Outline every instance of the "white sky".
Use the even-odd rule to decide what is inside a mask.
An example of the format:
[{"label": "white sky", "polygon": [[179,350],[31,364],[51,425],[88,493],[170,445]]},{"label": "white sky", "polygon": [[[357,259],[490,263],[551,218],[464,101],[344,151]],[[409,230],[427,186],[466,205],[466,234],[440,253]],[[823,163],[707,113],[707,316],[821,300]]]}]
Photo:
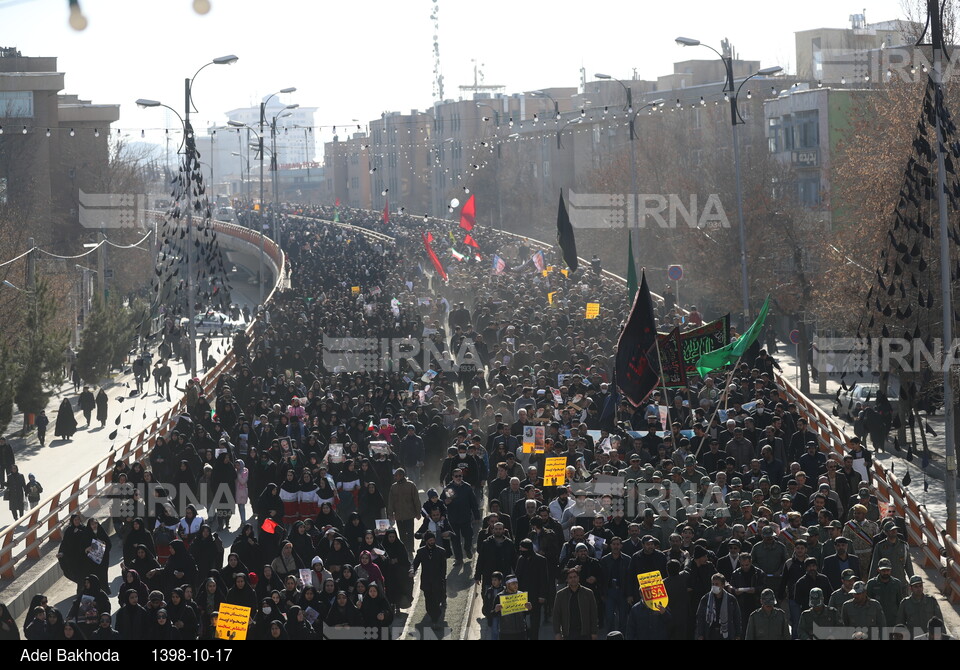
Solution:
[{"label": "white sky", "polygon": [[[25,56],[58,56],[58,69],[67,74],[65,91],[99,103],[120,103],[123,132],[174,125],[158,110],[139,110],[132,102],[139,97],[158,99],[180,110],[183,106],[183,80],[212,58],[232,53],[241,58],[234,66],[208,67],[195,82],[194,95],[198,131],[208,121],[224,123],[223,111],[256,103],[261,96],[292,85],[299,89],[282,101],[318,107],[316,124],[343,124],[359,118],[364,124],[386,111],[424,110],[432,104],[432,0],[352,0],[343,4],[310,0],[211,0],[212,12],[202,17],[192,10],[192,0],[80,0],[90,26],[81,33],[68,28],[67,0],[0,0],[0,46],[18,47]],[[628,80],[636,67],[640,79],[652,79],[671,72],[674,60],[715,57],[708,49],[677,47],[673,38],[682,34],[719,48],[721,39],[729,38],[741,57],[795,70],[794,31],[820,27],[849,27],[849,15],[863,11],[864,2],[809,1],[788,3],[757,0],[664,2],[657,0],[600,0],[596,2],[465,1],[440,0],[440,46],[446,98],[458,98],[458,85],[472,83],[472,57],[485,64],[486,84],[504,84],[508,93],[554,86],[578,86],[580,66],[585,66],[589,81],[597,71]],[[901,0],[872,0],[866,12],[869,23],[903,17]],[[147,132],[147,140],[160,141],[161,131]],[[329,139],[329,130],[317,139]]]}]

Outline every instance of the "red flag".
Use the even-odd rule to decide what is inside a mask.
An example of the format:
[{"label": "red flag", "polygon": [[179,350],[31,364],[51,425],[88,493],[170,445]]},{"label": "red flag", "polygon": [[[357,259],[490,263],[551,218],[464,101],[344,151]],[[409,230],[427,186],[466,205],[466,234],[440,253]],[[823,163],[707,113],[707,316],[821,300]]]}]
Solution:
[{"label": "red flag", "polygon": [[341,199],[337,198],[335,200],[335,206],[338,207],[340,206],[340,200]]},{"label": "red flag", "polygon": [[389,214],[389,201],[387,197],[385,200],[385,204],[382,215],[382,222],[385,224],[389,224],[390,219]]},{"label": "red flag", "polygon": [[432,249],[429,242],[432,241],[432,235],[428,233],[422,235],[426,251],[430,257],[435,269],[437,273],[445,282],[449,279],[439,259],[436,254]]},{"label": "red flag", "polygon": [[463,207],[461,211],[460,227],[471,232],[476,222],[476,217],[475,196],[471,195]]},{"label": "red flag", "polygon": [[471,235],[467,234],[465,237],[464,242],[467,245],[479,249],[479,244],[473,239]]},{"label": "red flag", "polygon": [[432,235],[432,232],[427,232],[426,235],[426,241],[428,245],[432,243],[434,239]]},{"label": "red flag", "polygon": [[261,528],[265,533],[273,534],[278,526],[278,524],[272,520],[268,518],[262,524]]}]

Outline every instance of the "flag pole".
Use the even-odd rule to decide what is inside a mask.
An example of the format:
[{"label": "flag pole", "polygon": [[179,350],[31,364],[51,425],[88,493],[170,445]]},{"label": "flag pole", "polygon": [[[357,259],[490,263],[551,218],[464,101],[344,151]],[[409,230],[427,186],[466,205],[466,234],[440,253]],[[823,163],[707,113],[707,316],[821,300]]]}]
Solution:
[{"label": "flag pole", "polygon": [[670,406],[668,402],[668,390],[666,385],[666,381],[662,366],[662,359],[659,347],[659,334],[657,334],[656,344],[659,372],[663,396],[662,402],[667,409],[666,425],[664,426],[665,432],[672,432],[670,418]]},{"label": "flag pole", "polygon": [[[667,407],[666,425],[664,427],[665,432],[672,432],[670,425],[670,420],[669,405],[667,404],[668,394],[665,377],[663,372],[662,363],[662,359],[659,346],[659,334],[655,330],[654,337],[654,342],[657,353],[659,377],[663,391],[662,403]],[[645,276],[645,266],[641,270],[641,276]],[[658,410],[658,421],[659,419],[659,408]]]},{"label": "flag pole", "polygon": [[[739,367],[742,358],[742,354],[738,358],[735,364],[729,373],[727,373],[727,377],[724,388],[724,394],[725,396],[723,409],[726,410],[729,397],[728,390],[727,390],[734,374]],[[707,432],[719,412],[720,407],[718,402],[717,406],[707,425],[705,432]],[[703,446],[702,440],[695,455],[698,456],[701,451]]]}]

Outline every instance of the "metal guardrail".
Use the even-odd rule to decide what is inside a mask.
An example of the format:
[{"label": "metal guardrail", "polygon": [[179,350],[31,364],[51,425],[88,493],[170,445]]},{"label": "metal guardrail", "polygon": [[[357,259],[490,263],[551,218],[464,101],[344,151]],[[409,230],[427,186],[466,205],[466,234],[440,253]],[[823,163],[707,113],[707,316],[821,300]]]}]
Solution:
[{"label": "metal guardrail", "polygon": [[[95,498],[106,491],[116,461],[129,459],[138,460],[145,458],[156,443],[156,438],[174,426],[178,418],[186,409],[185,398],[181,398],[177,403],[136,436],[75,478],[72,482],[46,498],[22,517],[0,532],[0,578],[13,580],[19,567],[25,565],[25,559],[40,559],[42,546],[49,541],[59,541],[62,537],[61,529],[73,513],[84,510]],[[276,292],[285,282],[286,258],[279,246],[267,238],[263,249],[278,269],[275,283],[264,304],[270,304]],[[259,245],[261,238],[260,233],[235,224],[213,221],[213,228],[217,233]],[[214,390],[218,376],[233,369],[236,361],[232,348],[200,381],[206,394]],[[252,337],[256,319],[245,330]],[[157,212],[149,212],[153,216],[163,216]]]},{"label": "metal guardrail", "polygon": [[[952,603],[960,600],[960,546],[918,502],[914,496],[901,485],[900,481],[875,460],[873,478],[879,497],[896,509],[898,515],[905,519],[908,542],[922,551],[924,567],[936,567],[945,578],[947,590],[945,594]],[[809,425],[815,428],[820,444],[825,450],[842,456],[849,448],[849,438],[837,422],[826,412],[803,394],[781,374],[776,374],[777,383],[785,390],[788,397],[808,419]]]}]

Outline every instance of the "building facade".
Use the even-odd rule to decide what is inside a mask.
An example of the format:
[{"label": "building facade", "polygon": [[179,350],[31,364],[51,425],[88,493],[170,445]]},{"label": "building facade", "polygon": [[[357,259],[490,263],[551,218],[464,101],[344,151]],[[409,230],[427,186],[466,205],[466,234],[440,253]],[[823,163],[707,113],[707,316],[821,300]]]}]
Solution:
[{"label": "building facade", "polygon": [[37,242],[69,249],[84,233],[80,223],[79,196],[81,190],[88,193],[103,193],[110,183],[110,125],[119,118],[119,106],[95,104],[72,95],[61,95],[66,75],[57,71],[57,59],[53,57],[24,57],[16,48],[0,48],[0,157],[0,207],[7,208],[31,227]]}]

